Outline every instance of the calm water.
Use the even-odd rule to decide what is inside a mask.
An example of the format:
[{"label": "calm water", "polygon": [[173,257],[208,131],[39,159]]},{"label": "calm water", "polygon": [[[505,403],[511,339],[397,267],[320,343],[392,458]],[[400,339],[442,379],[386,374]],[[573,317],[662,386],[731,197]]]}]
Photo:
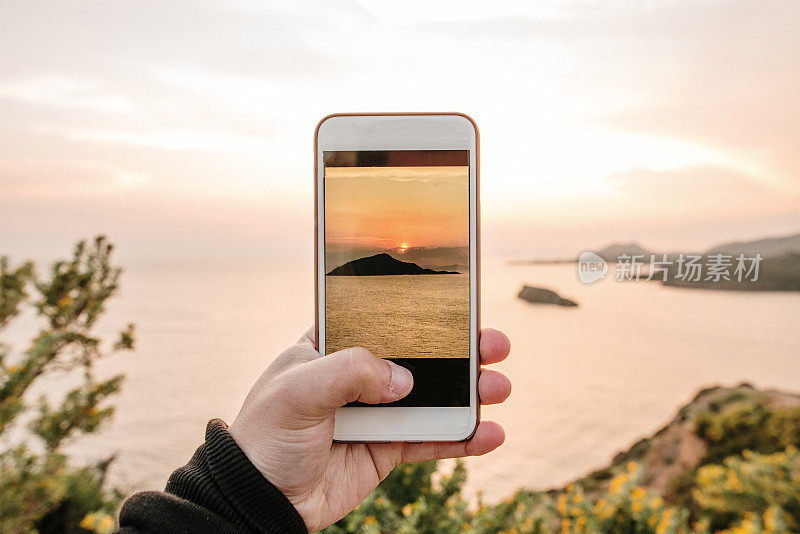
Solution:
[{"label": "calm water", "polygon": [[[513,343],[512,357],[496,367],[509,375],[515,387],[506,405],[485,408],[482,417],[502,422],[508,433],[507,443],[493,454],[469,460],[469,491],[493,500],[503,498],[520,485],[538,489],[557,485],[607,463],[615,452],[657,429],[702,386],[750,381],[758,386],[800,391],[800,294],[723,292],[666,288],[653,284],[625,284],[608,280],[588,287],[579,282],[571,265],[510,267],[498,261],[484,261],[482,268],[482,323],[506,331]],[[98,366],[101,373],[127,373],[114,424],[101,434],[76,442],[71,448],[78,459],[88,461],[118,453],[110,478],[131,488],[162,488],[173,468],[186,462],[203,438],[205,421],[214,416],[231,421],[250,386],[276,354],[299,337],[313,323],[313,261],[307,261],[129,266],[122,279],[122,290],[100,327],[109,332],[128,321],[137,322],[137,352],[113,357]],[[522,282],[549,287],[581,303],[579,308],[530,305],[515,298]],[[19,327],[6,338],[19,347],[26,337]],[[66,387],[65,379],[51,387]]]},{"label": "calm water", "polygon": [[446,358],[469,357],[469,274],[447,274],[443,275],[341,276],[326,276],[326,352],[331,353],[354,345],[364,346],[380,357],[433,357]]}]

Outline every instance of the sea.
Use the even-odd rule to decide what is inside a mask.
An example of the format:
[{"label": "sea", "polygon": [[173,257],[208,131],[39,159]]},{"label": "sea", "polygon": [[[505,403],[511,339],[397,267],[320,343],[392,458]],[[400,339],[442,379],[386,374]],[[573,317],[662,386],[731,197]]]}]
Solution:
[{"label": "sea", "polygon": [[[481,324],[503,330],[512,341],[511,357],[493,367],[509,375],[514,387],[510,399],[502,405],[484,407],[482,417],[500,422],[506,430],[506,443],[490,455],[467,459],[467,495],[490,502],[501,500],[520,487],[540,489],[554,488],[608,463],[614,454],[661,427],[702,387],[748,382],[758,387],[800,391],[800,293],[770,292],[741,292],[670,288],[651,282],[618,282],[610,278],[588,285],[579,281],[574,265],[509,265],[504,258],[483,258]],[[67,449],[76,463],[95,462],[114,455],[108,482],[130,490],[163,488],[171,471],[187,462],[203,438],[206,421],[216,417],[231,422],[250,387],[276,355],[299,338],[314,323],[313,261],[308,260],[194,261],[129,264],[124,272],[120,290],[96,329],[107,339],[129,322],[136,323],[136,351],[107,356],[95,367],[99,376],[126,375],[121,394],[112,401],[116,406],[115,419],[97,434],[73,440]],[[516,297],[523,283],[552,289],[580,305],[573,308],[527,303]],[[18,350],[27,346],[36,326],[29,314],[4,333],[2,340]],[[30,394],[61,394],[74,384],[75,376],[55,375]]]},{"label": "sea", "polygon": [[377,356],[389,358],[417,357],[424,358],[468,358],[470,353],[469,324],[469,274],[433,274],[429,275],[345,276],[325,276],[326,316],[326,354],[357,345],[368,348]]}]

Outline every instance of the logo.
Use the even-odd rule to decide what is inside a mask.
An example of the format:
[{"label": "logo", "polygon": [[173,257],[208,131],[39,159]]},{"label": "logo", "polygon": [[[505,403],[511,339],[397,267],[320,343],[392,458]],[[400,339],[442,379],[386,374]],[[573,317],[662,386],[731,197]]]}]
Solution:
[{"label": "logo", "polygon": [[591,284],[606,277],[608,270],[608,263],[601,257],[593,252],[585,251],[580,254],[578,262],[578,276],[581,281],[586,284]]}]

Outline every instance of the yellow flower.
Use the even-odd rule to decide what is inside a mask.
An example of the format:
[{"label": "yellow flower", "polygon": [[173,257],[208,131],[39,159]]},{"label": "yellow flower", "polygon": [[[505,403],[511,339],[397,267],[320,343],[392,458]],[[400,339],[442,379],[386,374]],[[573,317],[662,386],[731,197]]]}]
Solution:
[{"label": "yellow flower", "polygon": [[581,530],[585,528],[587,522],[587,518],[584,516],[580,516],[576,521],[576,525],[577,529]]},{"label": "yellow flower", "polygon": [[114,520],[109,514],[105,514],[99,522],[95,528],[96,532],[104,534],[109,534],[113,531],[115,524]]},{"label": "yellow flower", "polygon": [[612,495],[617,495],[621,489],[624,484],[628,481],[628,475],[623,473],[623,474],[618,475],[612,479],[609,485],[609,493]]},{"label": "yellow flower", "polygon": [[79,525],[82,528],[88,530],[93,530],[96,517],[96,513],[88,513],[82,520]]},{"label": "yellow flower", "polygon": [[694,529],[695,531],[704,532],[708,530],[710,526],[710,523],[708,519],[701,519],[694,524]]},{"label": "yellow flower", "polygon": [[656,528],[656,534],[666,534],[667,530],[671,525],[674,512],[673,508],[667,508],[662,512],[660,520]]},{"label": "yellow flower", "polygon": [[734,526],[730,532],[734,534],[752,534],[760,530],[756,522],[754,514],[748,511],[745,515],[745,519],[739,524]]},{"label": "yellow flower", "polygon": [[638,466],[639,465],[635,462],[631,461],[629,462],[628,462],[626,467],[628,474],[632,474],[637,470]]},{"label": "yellow flower", "polygon": [[646,491],[643,487],[639,486],[637,486],[632,490],[631,495],[631,499],[636,500],[641,500],[645,498],[646,496]]},{"label": "yellow flower", "polygon": [[739,493],[743,490],[743,486],[737,474],[733,471],[728,471],[727,476],[723,485],[724,489],[730,491]]},{"label": "yellow flower", "polygon": [[561,530],[562,534],[569,534],[570,530],[570,524],[571,524],[570,520],[565,518],[566,519],[562,519],[561,524]]},{"label": "yellow flower", "polygon": [[583,495],[581,494],[575,494],[573,498],[573,503],[576,504],[581,504],[581,503],[583,500]]},{"label": "yellow flower", "polygon": [[369,515],[365,518],[364,523],[366,525],[370,525],[377,524],[377,520],[373,515]]},{"label": "yellow flower", "polygon": [[662,506],[663,504],[663,499],[660,497],[655,497],[650,500],[649,504],[651,508],[658,508]]},{"label": "yellow flower", "polygon": [[697,476],[698,483],[702,486],[712,485],[717,483],[724,476],[726,471],[724,467],[716,464],[710,464],[712,465],[705,466],[700,469]]},{"label": "yellow flower", "polygon": [[411,503],[404,505],[401,510],[403,515],[407,517],[413,512],[414,508],[414,503]]},{"label": "yellow flower", "polygon": [[778,510],[775,506],[771,506],[763,513],[764,525],[768,531],[773,531],[777,529]]},{"label": "yellow flower", "polygon": [[601,498],[597,502],[594,508],[594,512],[603,520],[608,519],[613,514],[614,510],[614,506],[610,504],[606,499]]},{"label": "yellow flower", "polygon": [[566,490],[568,493],[572,493],[574,490],[574,483],[570,483],[566,486]]},{"label": "yellow flower", "polygon": [[564,494],[560,494],[558,498],[557,507],[559,514],[563,516],[567,514],[567,496]]},{"label": "yellow flower", "polygon": [[71,297],[65,296],[64,296],[57,301],[57,305],[59,308],[63,308],[69,305],[72,301]]},{"label": "yellow flower", "polygon": [[632,506],[632,511],[637,514],[641,512],[643,508],[643,506],[641,500],[634,500],[636,501],[632,501],[631,508]]},{"label": "yellow flower", "polygon": [[599,513],[600,510],[603,509],[608,502],[603,498],[600,498],[595,504],[594,509],[595,513]]}]

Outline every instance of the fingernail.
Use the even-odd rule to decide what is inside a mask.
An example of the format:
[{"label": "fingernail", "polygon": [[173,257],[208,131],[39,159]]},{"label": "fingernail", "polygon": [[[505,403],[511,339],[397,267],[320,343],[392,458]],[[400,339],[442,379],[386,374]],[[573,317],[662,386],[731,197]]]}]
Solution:
[{"label": "fingernail", "polygon": [[409,393],[413,386],[413,376],[409,370],[390,361],[391,377],[390,391],[399,398],[404,396]]}]

